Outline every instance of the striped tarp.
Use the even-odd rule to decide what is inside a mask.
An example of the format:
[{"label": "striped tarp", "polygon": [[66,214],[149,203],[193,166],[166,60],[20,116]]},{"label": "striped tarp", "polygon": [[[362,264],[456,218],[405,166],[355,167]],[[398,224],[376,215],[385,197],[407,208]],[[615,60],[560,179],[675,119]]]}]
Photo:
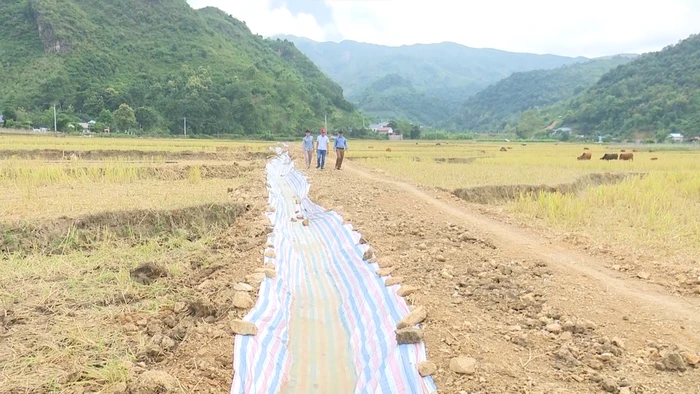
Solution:
[{"label": "striped tarp", "polygon": [[[277,277],[265,279],[261,285],[258,301],[245,318],[258,326],[257,336],[236,336],[234,351],[234,375],[231,394],[254,393],[354,393],[419,394],[435,392],[436,388],[430,377],[422,378],[417,371],[417,364],[426,359],[424,345],[397,345],[395,335],[396,324],[410,311],[404,300],[396,294],[397,286],[386,287],[383,278],[376,275],[377,265],[363,261],[363,255],[369,246],[358,244],[361,236],[335,212],[325,210],[308,199],[309,184],[304,176],[294,169],[294,163],[287,154],[278,150],[279,155],[267,164],[269,203],[276,210],[267,214],[275,229],[270,239],[276,257],[263,259],[277,267]],[[303,226],[301,220],[293,221],[299,211],[310,220],[310,226]]]}]

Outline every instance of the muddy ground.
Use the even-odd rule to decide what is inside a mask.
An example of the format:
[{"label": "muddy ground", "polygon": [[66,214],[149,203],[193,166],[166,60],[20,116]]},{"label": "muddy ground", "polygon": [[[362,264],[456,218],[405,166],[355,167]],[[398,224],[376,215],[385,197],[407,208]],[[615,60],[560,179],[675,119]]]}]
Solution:
[{"label": "muddy ground", "polygon": [[[440,367],[434,375],[440,393],[696,393],[700,392],[700,303],[697,298],[677,297],[663,287],[624,275],[611,267],[620,263],[615,258],[587,253],[568,243],[558,242],[533,230],[502,222],[479,213],[479,208],[445,191],[417,187],[351,162],[341,170],[309,170],[312,198],[328,209],[336,209],[354,224],[376,251],[380,259],[390,260],[397,269],[392,275],[404,277],[404,283],[421,286],[422,291],[411,296],[411,303],[428,307],[428,319],[424,326],[428,356]],[[476,374],[461,375],[451,371],[450,361],[461,354],[477,359]],[[689,287],[700,285],[700,277],[687,279]]]}]

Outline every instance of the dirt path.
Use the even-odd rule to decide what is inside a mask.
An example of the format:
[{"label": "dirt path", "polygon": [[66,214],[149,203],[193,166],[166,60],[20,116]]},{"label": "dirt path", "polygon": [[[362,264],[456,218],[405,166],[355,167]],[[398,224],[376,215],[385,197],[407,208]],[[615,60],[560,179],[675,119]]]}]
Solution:
[{"label": "dirt path", "polygon": [[638,302],[643,309],[660,311],[665,319],[684,323],[694,331],[693,335],[700,341],[700,302],[672,296],[659,286],[626,280],[614,271],[605,268],[600,261],[590,256],[562,245],[552,243],[548,245],[534,234],[529,234],[521,229],[503,223],[466,209],[453,201],[447,202],[433,196],[411,184],[379,175],[357,165],[351,165],[346,168],[353,173],[378,182],[389,183],[413,195],[446,213],[486,232],[503,246],[520,253],[538,257],[556,265],[561,270],[570,274],[575,271],[599,282],[606,292]]},{"label": "dirt path", "polygon": [[[413,304],[427,305],[428,315],[424,328],[428,357],[440,367],[433,375],[440,393],[601,393],[700,393],[700,311],[698,299],[675,297],[662,287],[629,277],[605,267],[615,263],[551,241],[531,230],[500,222],[478,213],[474,206],[446,192],[425,189],[349,161],[341,171],[306,171],[312,184],[311,197],[327,208],[336,210],[353,223],[382,258],[394,260],[395,275],[404,276],[404,281],[421,285],[421,291],[409,297]],[[450,367],[451,359],[461,354],[477,359],[477,372],[471,376],[454,373]]]}]

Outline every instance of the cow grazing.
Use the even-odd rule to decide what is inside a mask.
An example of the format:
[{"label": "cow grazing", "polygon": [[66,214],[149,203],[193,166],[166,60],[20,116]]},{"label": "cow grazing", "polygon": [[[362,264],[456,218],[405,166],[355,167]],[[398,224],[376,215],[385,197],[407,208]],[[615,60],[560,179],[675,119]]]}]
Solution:
[{"label": "cow grazing", "polygon": [[632,152],[637,152],[637,150],[635,149],[633,149]]},{"label": "cow grazing", "polygon": [[633,161],[633,157],[634,157],[633,153],[623,153],[619,155],[619,159],[621,160],[625,160],[625,161],[629,160]]},{"label": "cow grazing", "polygon": [[589,148],[588,147],[584,147],[583,150],[589,150]]},{"label": "cow grazing", "polygon": [[527,146],[527,144],[523,144],[525,143],[521,144],[523,146]]},{"label": "cow grazing", "polygon": [[501,147],[500,150],[501,152],[505,152],[508,150],[504,147]]},{"label": "cow grazing", "polygon": [[368,146],[368,149],[372,149],[375,147],[371,146]]},{"label": "cow grazing", "polygon": [[658,157],[653,157],[649,160],[655,161],[658,160]]},{"label": "cow grazing", "polygon": [[650,153],[655,151],[651,150],[653,149],[649,149],[648,152],[650,152]]},{"label": "cow grazing", "polygon": [[484,150],[480,150],[480,153],[485,154],[486,154],[486,151]]},{"label": "cow grazing", "polygon": [[591,160],[592,156],[590,152],[585,152],[580,156],[576,158],[579,160]]},{"label": "cow grazing", "polygon": [[625,149],[621,149],[623,150],[621,150],[619,151],[623,153],[627,151]]},{"label": "cow grazing", "polygon": [[611,153],[613,154],[607,153],[602,157],[601,156],[601,160],[618,160],[618,154],[616,153]]},{"label": "cow grazing", "polygon": [[386,147],[386,152],[392,152],[392,150],[389,146],[387,149]]}]

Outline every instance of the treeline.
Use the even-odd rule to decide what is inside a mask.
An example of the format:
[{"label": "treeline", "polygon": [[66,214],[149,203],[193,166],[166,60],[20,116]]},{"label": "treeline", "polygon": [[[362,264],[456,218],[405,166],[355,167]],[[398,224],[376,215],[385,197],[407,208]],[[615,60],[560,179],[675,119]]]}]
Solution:
[{"label": "treeline", "polygon": [[361,125],[361,118],[351,103],[344,99],[342,89],[328,78],[289,42],[266,40],[251,33],[243,23],[216,9],[210,8],[195,11],[183,0],[164,0],[156,2],[129,0],[98,2],[83,0],[66,0],[59,3],[52,0],[9,0],[0,4],[4,20],[0,27],[0,53],[16,51],[19,46],[26,48],[0,60],[0,111],[11,124],[21,127],[53,126],[53,105],[58,106],[58,128],[65,132],[79,123],[94,120],[98,130],[108,127],[118,131],[182,134],[185,117],[189,134],[282,135],[305,129],[322,128],[325,116],[335,127],[346,128]]}]

